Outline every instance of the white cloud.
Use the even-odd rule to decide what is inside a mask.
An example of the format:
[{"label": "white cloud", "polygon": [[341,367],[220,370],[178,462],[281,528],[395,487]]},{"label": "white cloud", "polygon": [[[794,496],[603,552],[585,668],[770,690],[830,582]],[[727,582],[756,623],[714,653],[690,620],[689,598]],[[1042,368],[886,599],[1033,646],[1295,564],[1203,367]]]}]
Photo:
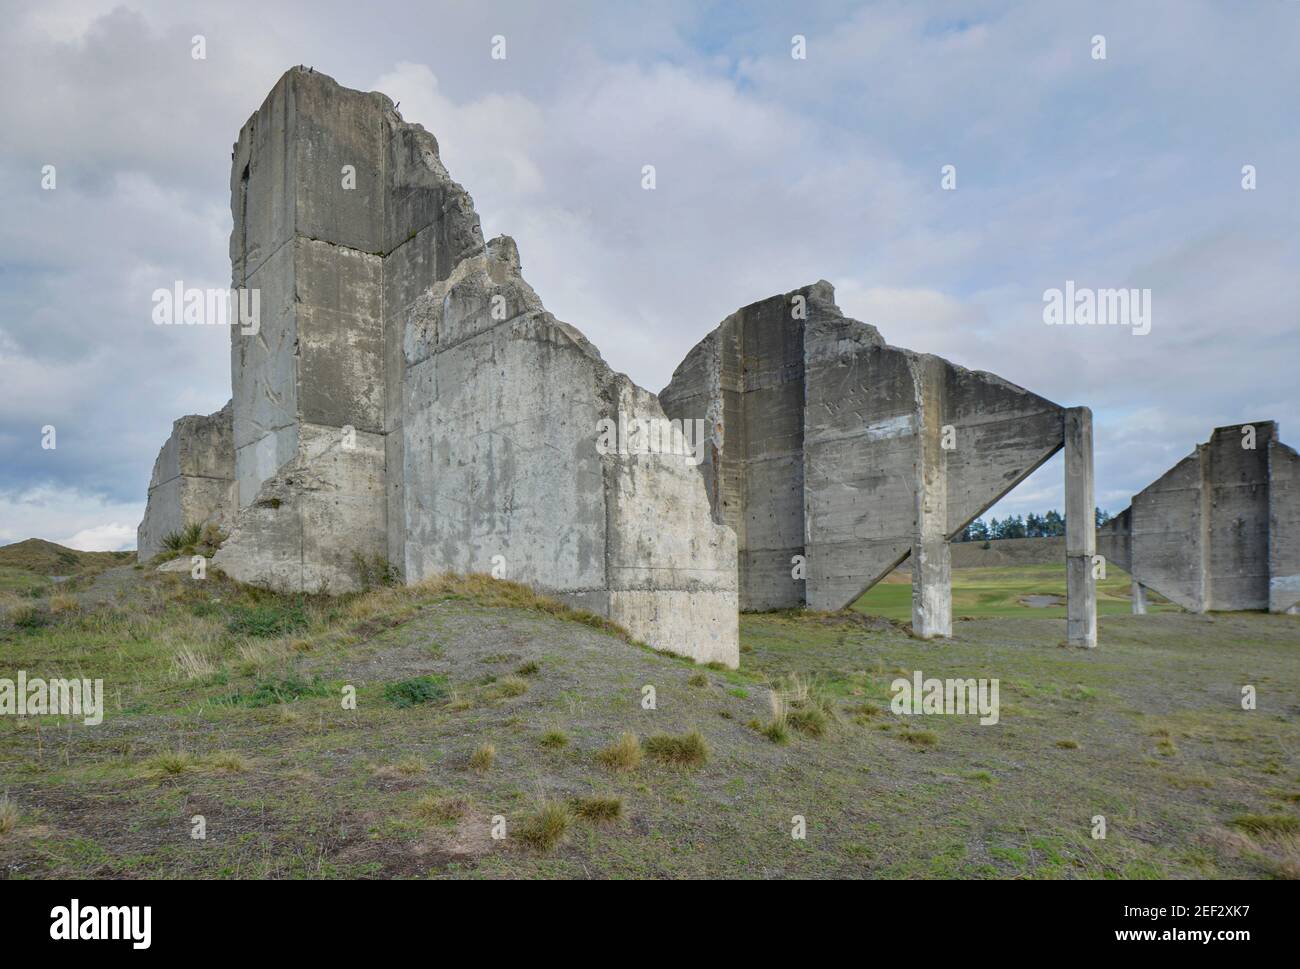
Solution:
[{"label": "white cloud", "polygon": [[84,551],[114,551],[134,549],[136,545],[137,527],[114,522],[79,531],[67,539],[57,540],[58,544]]},{"label": "white cloud", "polygon": [[7,544],[35,537],[87,551],[134,549],[136,542],[136,524],[143,518],[144,502],[116,502],[75,488],[40,485],[18,492],[0,492],[0,544]]},{"label": "white cloud", "polygon": [[[1131,495],[1221,424],[1274,417],[1294,434],[1300,420],[1292,373],[1300,352],[1300,181],[1291,177],[1300,148],[1290,100],[1300,84],[1300,5],[1100,2],[1078,9],[984,0],[954,8],[895,2],[801,12],[809,60],[790,59],[787,15],[757,6],[739,21],[680,2],[635,12],[577,1],[562,18],[537,3],[397,5],[381,18],[358,17],[351,5],[234,2],[208,7],[143,0],[108,11],[84,0],[56,0],[8,16],[0,42],[0,271],[0,488],[21,495],[50,482],[65,495],[59,518],[31,519],[11,498],[0,501],[0,537],[106,535],[137,520],[152,462],[175,416],[217,410],[230,394],[225,334],[147,324],[149,293],[176,280],[221,287],[227,278],[229,144],[282,71],[308,63],[348,84],[382,89],[438,138],[448,170],[474,195],[486,232],[516,237],[527,277],[552,312],[586,332],[613,367],[655,391],[694,343],[740,305],[823,278],[835,282],[844,312],[877,325],[888,340],[997,374],[1064,404],[1091,404],[1096,415],[1098,495]],[[1156,317],[1150,336],[1043,326],[1040,293],[1068,279],[1099,287],[1151,287]],[[1059,504],[1059,475],[1043,469],[1007,499]],[[46,422],[59,426],[59,451],[41,452],[36,431]],[[1259,166],[1259,190],[1241,192],[1238,171],[1246,161]],[[59,190],[39,191],[39,166],[58,164]],[[958,166],[958,191],[939,190],[940,165]],[[1089,39],[1107,33],[1108,61],[1091,61]],[[494,33],[509,38],[508,61],[488,57]],[[208,61],[189,58],[192,34],[207,36]],[[641,165],[657,166],[658,189],[640,190]]]}]

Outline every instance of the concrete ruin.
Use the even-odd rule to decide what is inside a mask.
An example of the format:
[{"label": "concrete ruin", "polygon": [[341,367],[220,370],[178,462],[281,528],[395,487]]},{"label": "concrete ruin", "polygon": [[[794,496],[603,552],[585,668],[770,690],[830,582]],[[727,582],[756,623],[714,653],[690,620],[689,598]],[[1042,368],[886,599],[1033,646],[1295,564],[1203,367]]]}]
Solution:
[{"label": "concrete ruin", "polygon": [[1097,531],[1098,547],[1106,557],[1133,577],[1133,613],[1144,614],[1150,589],[1191,612],[1265,610],[1272,612],[1300,612],[1300,459],[1296,451],[1278,440],[1277,424],[1271,420],[1216,428],[1208,441],[1133,498],[1130,506]]},{"label": "concrete ruin", "polygon": [[951,636],[950,540],[1060,449],[1066,449],[1068,641],[1081,646],[1095,646],[1094,518],[1091,416],[1087,409],[1063,407],[988,373],[969,371],[937,357],[888,345],[875,328],[842,315],[829,282],[821,282],[746,306],[726,319],[689,353],[659,397],[670,417],[708,414],[713,435],[702,471],[714,516],[738,535],[740,608],[762,610],[803,606],[823,611],[845,608],[911,555],[913,583],[913,630],[922,637]]},{"label": "concrete ruin", "polygon": [[[386,95],[346,90],[326,75],[296,67],[285,74],[240,132],[232,162],[232,288],[259,292],[260,320],[231,330],[233,404],[212,418],[230,438],[220,453],[229,486],[216,507],[181,503],[165,480],[152,487],[140,545],[142,558],[157,550],[159,529],[220,517],[230,532],[212,564],[238,581],[286,591],[345,591],[357,588],[364,562],[396,565],[409,584],[443,571],[491,572],[610,618],[653,647],[734,667],[738,661],[735,538],[713,519],[695,466],[679,455],[606,453],[597,449],[600,421],[665,420],[656,397],[610,369],[581,333],[550,315],[522,278],[516,245],[506,236],[485,243],[471,198],[443,167],[435,138],[418,125],[405,122]],[[188,438],[180,423],[158,462]]]},{"label": "concrete ruin", "polygon": [[187,416],[174,421],[172,432],[156,459],[149,486],[146,513],[137,531],[137,551],[143,561],[164,551],[164,541],[169,535],[181,532],[189,523],[214,524],[220,528],[228,528],[236,505],[235,488],[235,453],[233,443],[232,403],[228,402],[222,410],[207,416]]},{"label": "concrete ruin", "polygon": [[[744,307],[694,349],[660,397],[613,372],[579,331],[550,315],[522,276],[519,252],[507,236],[484,242],[472,199],[445,171],[434,136],[402,119],[387,96],[345,89],[326,76],[298,67],[285,74],[240,132],[232,161],[232,289],[258,293],[259,319],[231,327],[232,404],[210,418],[185,418],[162,450],[140,536],[141,557],[155,553],[166,530],[217,520],[229,534],[212,563],[235,580],[285,591],[340,592],[357,588],[368,562],[395,566],[408,584],[442,572],[491,572],[610,618],[653,647],[734,667],[738,661],[738,608],[843,608],[910,554],[914,565],[914,629],[922,636],[951,635],[950,539],[1057,451],[1066,448],[1070,642],[1095,645],[1091,417],[1086,408],[1065,408],[994,376],[887,345],[874,328],[842,316],[826,282]],[[627,447],[625,428],[647,429],[663,447]],[[692,427],[707,428],[708,448],[686,447]],[[601,446],[607,427],[620,429],[618,447]]]}]

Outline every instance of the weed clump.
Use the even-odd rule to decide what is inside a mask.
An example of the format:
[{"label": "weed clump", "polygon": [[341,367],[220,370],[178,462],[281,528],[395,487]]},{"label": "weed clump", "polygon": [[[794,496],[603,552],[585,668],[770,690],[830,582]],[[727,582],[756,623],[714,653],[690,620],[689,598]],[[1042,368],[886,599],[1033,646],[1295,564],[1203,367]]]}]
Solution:
[{"label": "weed clump", "polygon": [[449,694],[445,677],[426,675],[386,684],[384,691],[384,698],[397,707],[402,709],[445,699]]}]

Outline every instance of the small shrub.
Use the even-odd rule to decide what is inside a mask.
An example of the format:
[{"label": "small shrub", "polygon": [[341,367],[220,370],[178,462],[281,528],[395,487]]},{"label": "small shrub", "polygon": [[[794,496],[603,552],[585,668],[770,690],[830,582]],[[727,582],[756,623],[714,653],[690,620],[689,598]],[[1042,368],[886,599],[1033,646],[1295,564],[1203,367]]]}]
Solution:
[{"label": "small shrub", "polygon": [[573,810],[576,815],[586,820],[599,823],[615,821],[622,816],[623,804],[621,798],[613,797],[591,797],[574,799]]},{"label": "small shrub", "polygon": [[696,673],[687,680],[688,686],[699,688],[708,687],[709,681],[706,675],[702,673]]},{"label": "small shrub", "polygon": [[526,818],[520,826],[518,837],[528,846],[539,851],[546,851],[556,846],[564,838],[572,822],[571,815],[567,806],[558,802],[547,802],[540,807],[538,811]]},{"label": "small shrub", "polygon": [[493,766],[496,756],[496,747],[490,743],[484,743],[474,750],[469,759],[470,768],[481,773],[485,772]]},{"label": "small shrub", "polygon": [[384,698],[399,708],[407,708],[426,703],[439,701],[445,699],[449,693],[445,677],[428,675],[387,684],[384,690]]},{"label": "small shrub", "polygon": [[540,671],[540,664],[535,661],[528,661],[517,668],[515,672],[518,676],[525,677],[535,675]]},{"label": "small shrub", "polygon": [[1076,749],[1079,747],[1079,743],[1072,739],[1062,739],[1055,742],[1055,746],[1062,749]]},{"label": "small shrub", "polygon": [[597,754],[597,759],[605,766],[620,772],[628,772],[636,769],[642,761],[644,754],[640,741],[634,733],[624,732],[616,743],[604,749]]},{"label": "small shrub", "polygon": [[567,734],[562,730],[558,728],[553,728],[546,731],[541,737],[539,742],[542,747],[549,749],[557,749],[565,747],[569,741]]},{"label": "small shrub", "polygon": [[662,734],[649,737],[645,745],[646,752],[653,758],[661,763],[679,766],[698,766],[706,762],[709,754],[707,744],[697,730],[680,736]]},{"label": "small shrub", "polygon": [[192,523],[185,526],[180,530],[168,533],[162,539],[162,547],[169,551],[180,551],[197,545],[201,541],[203,528],[202,523]]}]

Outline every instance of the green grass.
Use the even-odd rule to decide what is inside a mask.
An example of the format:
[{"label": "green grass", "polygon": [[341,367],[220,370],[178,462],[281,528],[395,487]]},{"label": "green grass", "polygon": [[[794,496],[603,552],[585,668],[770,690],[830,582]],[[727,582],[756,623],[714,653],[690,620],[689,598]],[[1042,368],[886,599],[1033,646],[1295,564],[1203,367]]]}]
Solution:
[{"label": "green grass", "polygon": [[440,701],[446,698],[449,692],[446,677],[428,676],[421,676],[388,684],[384,688],[384,698],[399,708],[408,708],[420,704]]},{"label": "green grass", "polygon": [[[1065,618],[1066,568],[1062,563],[956,569],[952,571],[952,617],[992,618],[996,617]],[[851,606],[855,611],[902,621],[911,620],[911,583],[906,573],[895,573],[868,591]],[[1106,579],[1097,582],[1097,610],[1099,616],[1131,615],[1131,578],[1117,567],[1108,566]],[[1021,598],[1038,595],[1062,597],[1062,604],[1036,607],[1022,603]],[[1151,601],[1150,612],[1178,611],[1178,607],[1162,602]]]},{"label": "green grass", "polygon": [[645,751],[653,759],[664,764],[697,767],[702,765],[707,761],[709,754],[707,743],[697,730],[680,736],[655,735],[648,738],[645,743]]},{"label": "green grass", "polygon": [[[1102,617],[1097,650],[1062,649],[1063,623],[1039,611],[960,622],[948,643],[922,642],[893,626],[843,616],[788,613],[741,616],[742,669],[710,671],[640,647],[624,635],[510,585],[471,576],[336,598],[281,596],[245,589],[213,575],[204,582],[127,568],[122,597],[63,613],[22,597],[0,604],[0,651],[6,671],[104,678],[106,712],[99,728],[57,717],[0,717],[0,792],[22,808],[21,825],[0,839],[0,867],[25,877],[294,878],[746,877],[765,870],[806,878],[1294,878],[1300,813],[1300,728],[1292,706],[1300,690],[1300,619],[1291,615],[1166,613]],[[998,677],[1002,720],[984,727],[974,717],[894,715],[889,683],[915,669],[930,677]],[[280,635],[253,636],[229,629],[232,615],[296,616]],[[198,811],[222,834],[196,851],[176,821]],[[388,688],[433,682],[446,689],[446,701],[398,703]],[[499,699],[497,685],[532,665],[523,694]],[[25,629],[12,612],[34,604],[49,614],[47,624]],[[804,814],[815,837],[792,843],[787,822]],[[1258,710],[1240,709],[1241,684],[1258,687]],[[658,710],[640,708],[643,685],[658,685]],[[471,753],[490,745],[490,767],[470,770]],[[1089,818],[1107,817],[1107,839],[1092,840]],[[356,688],[355,709],[340,703],[344,685]],[[509,821],[505,840],[491,836],[496,817]],[[702,672],[714,689],[688,686]]]},{"label": "green grass", "polygon": [[279,704],[290,703],[303,697],[320,697],[332,695],[334,691],[326,684],[317,679],[308,681],[296,675],[291,674],[283,677],[262,680],[256,683],[251,690],[231,693],[216,699],[229,705],[250,708],[256,708]]},{"label": "green grass", "polygon": [[265,638],[280,636],[306,628],[310,622],[301,603],[290,602],[286,603],[261,603],[254,605],[240,605],[232,609],[227,624],[228,631],[238,635]]}]

